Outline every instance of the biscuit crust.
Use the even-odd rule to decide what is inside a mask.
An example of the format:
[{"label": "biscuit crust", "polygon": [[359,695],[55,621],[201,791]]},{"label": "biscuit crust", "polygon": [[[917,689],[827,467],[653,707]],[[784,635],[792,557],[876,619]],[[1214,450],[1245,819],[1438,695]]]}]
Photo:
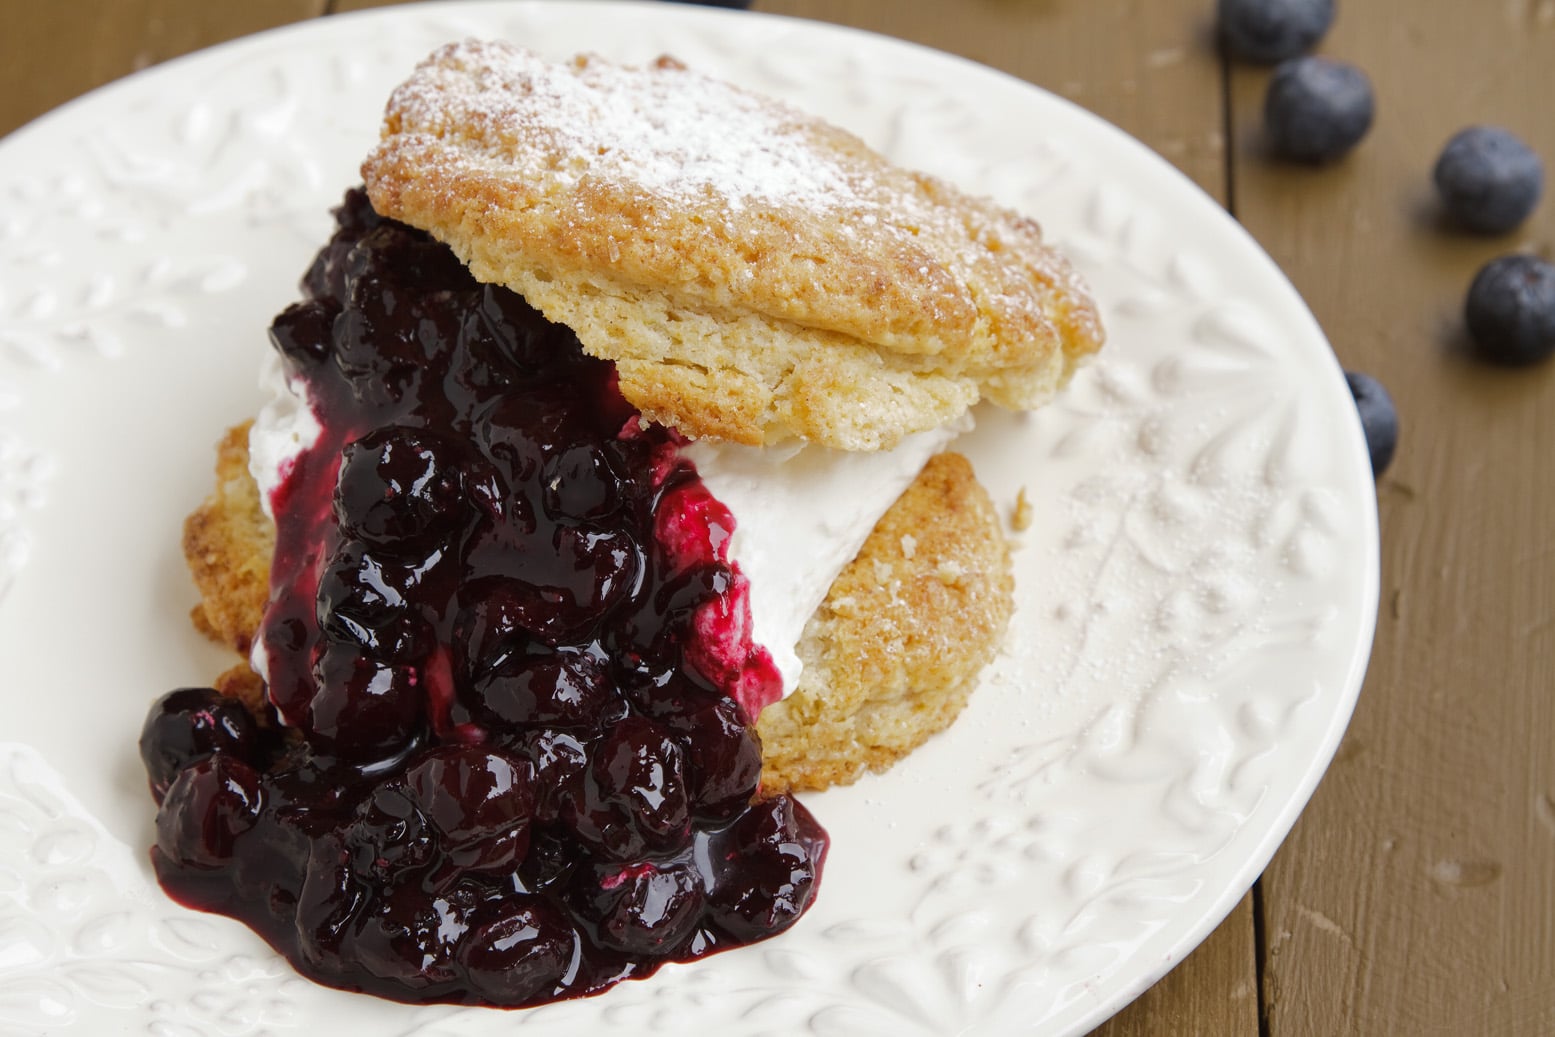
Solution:
[{"label": "biscuit crust", "polygon": [[269,594],[269,569],[275,546],[275,526],[261,508],[259,489],[248,472],[250,421],[229,429],[217,446],[215,471],[216,483],[209,497],[185,520],[182,543],[184,555],[201,598],[190,614],[195,627],[246,659],[261,624]]},{"label": "biscuit crust", "polygon": [[[837,578],[797,648],[805,667],[795,693],[763,711],[756,725],[763,744],[762,790],[818,789],[855,780],[867,770],[882,770],[954,720],[1002,639],[1013,604],[1008,550],[995,509],[964,457],[944,453],[930,460],[913,484],[883,516],[857,556]],[[187,520],[182,546],[201,599],[191,613],[196,627],[243,658],[217,679],[216,687],[265,717],[262,683],[246,662],[265,610],[275,535],[248,470],[247,423],[230,430],[218,446],[214,491]]]},{"label": "biscuit crust", "polygon": [[588,55],[555,65],[507,43],[467,41],[437,50],[390,98],[379,143],[361,170],[376,211],[429,232],[452,247],[479,279],[504,284],[577,333],[588,353],[617,362],[622,393],[648,417],[696,437],[763,445],[796,437],[846,449],[885,449],[909,433],[945,423],[984,397],[1011,408],[1030,408],[1049,398],[1103,339],[1096,306],[1067,261],[1047,245],[1034,221],[927,176],[897,168],[853,136],[822,121],[663,59],[649,68],[623,68]]},{"label": "biscuit crust", "polygon": [[964,457],[948,452],[935,457],[880,520],[855,559],[838,575],[822,605],[809,621],[797,651],[805,666],[795,692],[764,710],[755,724],[763,744],[763,792],[814,790],[857,780],[866,770],[883,771],[958,717],[984,668],[1002,643],[1013,608],[1013,580],[1008,549],[995,507]]}]

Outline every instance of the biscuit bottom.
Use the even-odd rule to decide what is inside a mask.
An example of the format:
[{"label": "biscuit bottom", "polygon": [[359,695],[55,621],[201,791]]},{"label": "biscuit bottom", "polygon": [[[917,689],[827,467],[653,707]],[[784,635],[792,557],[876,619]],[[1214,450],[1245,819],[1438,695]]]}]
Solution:
[{"label": "biscuit bottom", "polygon": [[[755,723],[763,745],[762,793],[819,789],[854,781],[867,770],[882,771],[954,721],[1002,639],[1014,605],[1008,548],[994,506],[963,456],[943,453],[933,459],[879,521],[855,559],[837,577],[797,647],[805,668],[794,693],[764,710]],[[218,446],[215,490],[185,522],[183,549],[202,600],[191,612],[196,628],[246,658],[260,625],[268,597],[275,529],[261,509],[258,490],[248,472],[248,424],[231,428]],[[220,676],[215,686],[258,710],[264,686],[244,660]]]},{"label": "biscuit bottom", "polygon": [[763,793],[821,789],[855,781],[866,770],[883,771],[958,717],[983,668],[999,648],[1013,609],[1013,582],[1008,549],[995,508],[964,456],[947,452],[933,458],[877,524],[854,560],[838,575],[822,605],[810,619],[797,650],[805,668],[793,693],[762,711],[756,725],[763,744]]}]

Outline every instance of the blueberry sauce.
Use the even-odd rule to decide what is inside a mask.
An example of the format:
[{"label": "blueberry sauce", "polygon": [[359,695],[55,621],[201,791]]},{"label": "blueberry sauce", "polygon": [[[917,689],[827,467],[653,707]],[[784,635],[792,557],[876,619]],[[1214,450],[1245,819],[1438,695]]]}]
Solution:
[{"label": "blueberry sauce", "polygon": [[159,810],[153,862],[165,890],[186,904],[240,918],[314,980],[398,1000],[521,1006],[594,993],[620,980],[783,931],[811,903],[828,843],[808,811],[788,797],[756,798],[762,755],[749,719],[780,692],[769,654],[751,642],[747,583],[726,557],[733,519],[700,482],[673,431],[644,423],[617,391],[613,366],[584,356],[570,331],[548,323],[513,292],[476,282],[445,246],[376,214],[358,190],[337,211],[338,230],[303,279],[305,299],[279,315],[270,332],[289,369],[303,379],[324,431],[298,458],[271,499],[278,521],[269,606],[260,635],[268,665],[268,724],[210,690],[179,689],[154,704],[140,743]]}]

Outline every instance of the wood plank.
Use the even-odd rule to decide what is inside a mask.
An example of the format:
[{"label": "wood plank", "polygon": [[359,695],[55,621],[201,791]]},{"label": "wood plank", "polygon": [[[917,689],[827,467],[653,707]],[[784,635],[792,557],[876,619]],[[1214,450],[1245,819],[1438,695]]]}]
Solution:
[{"label": "wood plank", "polygon": [[5,62],[0,63],[0,135],[91,89],[148,66],[232,38],[321,14],[326,0],[269,0],[265,3],[212,3],[205,0],[51,0],[47,2],[9,4],[5,22]]},{"label": "wood plank", "polygon": [[419,2],[419,0],[331,0],[329,7],[329,13],[334,14],[369,9],[379,7],[395,6],[406,3]]},{"label": "wood plank", "polygon": [[990,65],[1064,96],[1130,132],[1167,158],[1213,196],[1224,199],[1223,97],[1219,66],[1207,41],[1202,0],[1154,0],[1146,5],[1129,0],[1089,0],[1085,3],[1061,4],[1036,0],[981,0],[975,3],[899,2],[886,4],[873,0],[757,0],[752,9],[848,25],[910,40]]},{"label": "wood plank", "polygon": [[1555,204],[1547,199],[1528,226],[1502,239],[1473,239],[1440,227],[1432,201],[1429,172],[1443,141],[1464,124],[1494,121],[1520,132],[1554,170],[1555,4],[1528,0],[1473,4],[1417,0],[1405,17],[1393,4],[1346,4],[1325,51],[1366,67],[1379,93],[1377,126],[1358,151],[1333,169],[1280,168],[1260,156],[1257,136],[1266,72],[1240,69],[1232,78],[1237,214],[1289,273],[1324,325],[1343,364],[1379,375],[1400,405],[1403,433],[1399,456],[1379,487],[1383,556],[1383,608],[1369,676],[1355,719],[1328,778],[1265,876],[1268,1023],[1272,1035],[1409,1033],[1542,1034],[1555,1032],[1555,547],[1550,530],[1555,494],[1548,461],[1555,438],[1555,365],[1517,371],[1490,368],[1467,357],[1460,316],[1464,291],[1480,263],[1524,245],[1549,254],[1555,237]]},{"label": "wood plank", "polygon": [[1258,1030],[1258,1009],[1253,895],[1247,894],[1221,925],[1186,960],[1106,1024],[1093,1031],[1090,1037],[1256,1037]]}]

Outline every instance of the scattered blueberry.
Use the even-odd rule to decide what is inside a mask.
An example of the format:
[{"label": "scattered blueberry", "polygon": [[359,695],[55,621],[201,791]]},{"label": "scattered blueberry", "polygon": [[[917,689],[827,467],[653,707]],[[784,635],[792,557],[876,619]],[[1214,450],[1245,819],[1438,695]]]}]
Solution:
[{"label": "scattered blueberry", "polygon": [[1327,33],[1335,17],[1334,0],[1219,0],[1217,20],[1220,37],[1228,53],[1238,59],[1254,62],[1272,64],[1307,52]]},{"label": "scattered blueberry", "polygon": [[1305,162],[1319,163],[1336,159],[1355,147],[1370,129],[1374,114],[1374,99],[1371,84],[1364,72],[1352,65],[1318,57],[1303,57],[1284,62],[1274,71],[1265,100],[1265,126],[1273,152],[1282,157]]},{"label": "scattered blueberry", "polygon": [[1398,418],[1395,406],[1388,392],[1373,376],[1357,372],[1346,372],[1345,377],[1358,411],[1367,444],[1374,477],[1380,477],[1389,465],[1394,455],[1398,437]]},{"label": "scattered blueberry", "polygon": [[1496,258],[1481,269],[1472,283],[1466,300],[1465,317],[1471,335],[1482,356],[1495,362],[1516,365],[1535,362],[1555,353],[1555,266],[1534,256],[1517,254]]},{"label": "scattered blueberry", "polygon": [[1466,229],[1487,234],[1506,233],[1521,224],[1535,208],[1543,189],[1544,173],[1540,159],[1522,140],[1506,130],[1491,126],[1473,126],[1460,131],[1449,140],[1434,166],[1434,182],[1448,213]]}]

